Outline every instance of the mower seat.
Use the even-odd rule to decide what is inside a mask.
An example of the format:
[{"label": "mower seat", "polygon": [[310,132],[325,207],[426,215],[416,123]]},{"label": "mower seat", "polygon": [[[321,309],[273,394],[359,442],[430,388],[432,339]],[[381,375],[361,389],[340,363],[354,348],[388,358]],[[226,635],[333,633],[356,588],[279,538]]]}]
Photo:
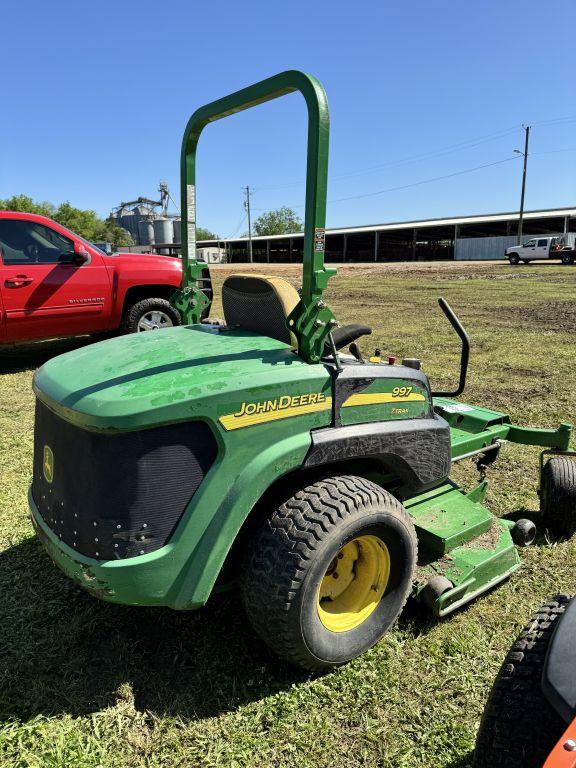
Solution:
[{"label": "mower seat", "polygon": [[[287,281],[279,277],[256,274],[239,274],[230,276],[223,282],[222,299],[225,321],[228,326],[241,328],[282,341],[296,348],[298,343],[295,334],[287,327],[287,318],[300,300],[299,292]],[[362,336],[373,333],[371,327],[359,324],[351,324],[333,330],[334,343],[338,350]],[[327,341],[325,347],[325,354],[330,355],[332,351]]]},{"label": "mower seat", "polygon": [[276,339],[297,348],[297,338],[287,327],[287,318],[300,300],[297,290],[283,278],[258,274],[236,274],[225,279],[222,289],[222,299],[225,322],[228,326],[237,327]]}]

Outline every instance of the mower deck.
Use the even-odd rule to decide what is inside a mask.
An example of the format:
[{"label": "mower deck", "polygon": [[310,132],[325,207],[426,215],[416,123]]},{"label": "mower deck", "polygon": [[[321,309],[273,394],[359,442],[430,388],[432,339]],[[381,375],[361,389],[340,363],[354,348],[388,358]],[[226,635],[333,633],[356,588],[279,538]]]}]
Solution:
[{"label": "mower deck", "polygon": [[[514,523],[496,518],[482,505],[488,485],[484,480],[468,494],[449,480],[433,489],[403,501],[415,525],[419,540],[420,560],[413,592],[415,598],[425,600],[437,616],[444,616],[510,576],[521,564],[511,533]],[[562,450],[567,450],[570,433],[569,425],[561,425],[558,430],[530,429],[513,425],[506,414],[444,398],[434,398],[435,411],[449,422],[453,462],[472,456],[484,457],[487,464],[496,457],[502,442],[507,441]],[[428,582],[439,575],[452,583],[452,587],[431,598],[425,591]]]},{"label": "mower deck", "polygon": [[513,523],[495,518],[478,500],[484,496],[487,486],[485,481],[468,495],[453,482],[448,482],[431,491],[406,501],[405,505],[411,516],[417,531],[420,551],[420,562],[414,587],[414,596],[418,599],[424,597],[424,590],[430,579],[441,575],[454,585],[428,603],[435,615],[444,616],[499,583],[520,567],[520,560],[510,532]]}]

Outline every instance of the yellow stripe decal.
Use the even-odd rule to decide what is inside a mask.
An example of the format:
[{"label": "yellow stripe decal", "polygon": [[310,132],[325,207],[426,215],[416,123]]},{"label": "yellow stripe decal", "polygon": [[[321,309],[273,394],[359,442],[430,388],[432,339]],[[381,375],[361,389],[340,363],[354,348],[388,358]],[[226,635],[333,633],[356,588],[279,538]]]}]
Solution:
[{"label": "yellow stripe decal", "polygon": [[343,403],[343,407],[357,406],[378,404],[391,403],[420,402],[426,400],[425,396],[419,393],[411,393],[405,396],[394,396],[389,392],[378,392],[380,393],[358,394],[353,394]]},{"label": "yellow stripe decal", "polygon": [[219,419],[220,423],[227,431],[291,417],[306,415],[331,409],[332,405],[332,397],[327,397],[321,402],[282,408],[277,410],[271,410],[264,412],[238,415],[232,414],[223,415]]},{"label": "yellow stripe decal", "polygon": [[[332,406],[332,398],[321,394],[312,394],[292,397],[284,396],[278,400],[266,401],[259,403],[243,403],[239,412],[224,415],[219,418],[220,423],[227,431],[267,423],[273,421],[330,410]],[[395,404],[411,402],[421,402],[426,400],[425,396],[419,393],[412,392],[403,396],[394,395],[390,392],[352,394],[344,403],[344,407],[392,403]],[[287,405],[291,402],[306,400],[314,398],[314,402],[307,402],[303,404]],[[287,400],[286,406],[282,401]]]}]

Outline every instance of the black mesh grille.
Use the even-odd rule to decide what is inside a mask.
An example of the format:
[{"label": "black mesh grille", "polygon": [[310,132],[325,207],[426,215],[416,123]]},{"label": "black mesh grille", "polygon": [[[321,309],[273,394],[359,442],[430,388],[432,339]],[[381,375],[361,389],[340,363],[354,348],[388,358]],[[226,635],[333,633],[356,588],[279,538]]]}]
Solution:
[{"label": "black mesh grille", "polygon": [[291,344],[291,336],[286,324],[286,314],[281,302],[273,288],[264,281],[256,277],[232,276],[226,279],[222,289],[222,300],[225,319],[228,326],[236,326]]},{"label": "black mesh grille", "polygon": [[[202,422],[191,422],[114,435],[89,432],[64,421],[37,399],[36,408],[32,495],[43,519],[61,540],[83,555],[103,560],[125,558],[153,551],[163,546],[169,539],[186,507],[214,460],[217,452],[216,442],[208,426]],[[48,482],[51,471],[43,466],[53,464],[52,482]]]}]

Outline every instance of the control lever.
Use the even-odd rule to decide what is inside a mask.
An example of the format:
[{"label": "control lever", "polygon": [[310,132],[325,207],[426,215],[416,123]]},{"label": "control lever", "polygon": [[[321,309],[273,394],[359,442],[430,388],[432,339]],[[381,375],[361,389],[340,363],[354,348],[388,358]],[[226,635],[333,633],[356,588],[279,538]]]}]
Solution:
[{"label": "control lever", "polygon": [[352,342],[349,347],[349,351],[355,358],[358,362],[363,363],[364,359],[360,350],[359,346],[356,342]]},{"label": "control lever", "polygon": [[375,363],[380,363],[381,361],[381,351],[378,347],[374,351],[374,355],[369,358],[370,362]]},{"label": "control lever", "polygon": [[459,319],[450,306],[443,298],[439,298],[438,302],[443,312],[460,338],[462,343],[459,383],[457,389],[451,392],[432,392],[432,397],[457,397],[462,393],[465,387],[468,367],[470,348],[470,341],[467,333]]}]

